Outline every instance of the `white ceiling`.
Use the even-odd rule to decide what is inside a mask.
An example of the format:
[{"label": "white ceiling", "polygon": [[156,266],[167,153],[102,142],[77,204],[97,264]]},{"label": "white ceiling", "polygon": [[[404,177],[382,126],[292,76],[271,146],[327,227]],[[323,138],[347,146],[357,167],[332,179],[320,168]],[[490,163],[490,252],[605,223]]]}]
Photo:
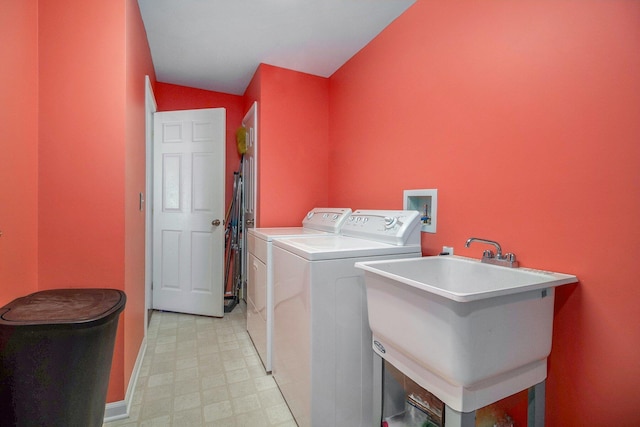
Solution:
[{"label": "white ceiling", "polygon": [[157,79],[162,82],[239,95],[243,94],[260,63],[267,64],[324,77],[331,75],[411,5],[416,0],[138,0],[148,39]]}]

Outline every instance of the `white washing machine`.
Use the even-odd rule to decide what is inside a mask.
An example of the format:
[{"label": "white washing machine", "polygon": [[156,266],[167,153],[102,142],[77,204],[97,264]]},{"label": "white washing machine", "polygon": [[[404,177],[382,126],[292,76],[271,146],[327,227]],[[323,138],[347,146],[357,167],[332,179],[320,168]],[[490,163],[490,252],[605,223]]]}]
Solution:
[{"label": "white washing machine", "polygon": [[247,238],[247,330],[256,348],[267,373],[271,372],[272,368],[273,280],[272,244],[274,240],[279,238],[328,235],[339,232],[346,220],[352,212],[350,208],[313,208],[304,218],[300,227],[256,228],[248,229]]},{"label": "white washing machine", "polygon": [[373,354],[367,309],[366,290],[362,271],[354,267],[355,262],[421,256],[420,235],[420,213],[415,211],[358,210],[351,215],[342,228],[340,235],[290,238],[275,241],[273,249],[274,269],[274,348],[273,375],[299,426],[328,426],[371,427],[373,423]]}]

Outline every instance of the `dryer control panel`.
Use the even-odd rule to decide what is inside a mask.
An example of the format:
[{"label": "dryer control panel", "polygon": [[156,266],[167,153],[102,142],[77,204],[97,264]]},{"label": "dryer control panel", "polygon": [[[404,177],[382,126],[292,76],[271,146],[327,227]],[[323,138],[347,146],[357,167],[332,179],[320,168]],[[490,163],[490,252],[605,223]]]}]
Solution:
[{"label": "dryer control panel", "polygon": [[306,228],[328,232],[335,233],[339,233],[341,229],[352,212],[351,208],[315,208],[308,212],[302,222],[303,227]]},{"label": "dryer control panel", "polygon": [[420,244],[420,212],[412,210],[356,210],[349,216],[342,229],[342,234],[346,236],[350,236],[369,240],[373,240],[396,245]]}]

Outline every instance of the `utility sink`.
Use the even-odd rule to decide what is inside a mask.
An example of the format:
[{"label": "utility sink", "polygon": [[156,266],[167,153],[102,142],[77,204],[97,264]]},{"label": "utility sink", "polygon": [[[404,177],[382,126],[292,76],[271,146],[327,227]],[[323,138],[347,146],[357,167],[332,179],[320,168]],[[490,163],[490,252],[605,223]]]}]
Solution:
[{"label": "utility sink", "polygon": [[456,256],[438,256],[355,263],[356,267],[364,270],[370,327],[373,331],[373,350],[457,412],[470,412],[544,381],[547,374],[546,361],[551,349],[555,287],[579,281],[576,276],[522,268],[510,268],[482,263],[478,260]]}]

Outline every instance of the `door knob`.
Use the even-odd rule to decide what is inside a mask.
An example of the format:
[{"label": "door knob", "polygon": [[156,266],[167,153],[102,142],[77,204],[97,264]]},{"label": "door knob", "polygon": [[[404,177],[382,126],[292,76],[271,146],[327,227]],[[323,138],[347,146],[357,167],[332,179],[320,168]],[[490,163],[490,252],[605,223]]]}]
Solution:
[{"label": "door knob", "polygon": [[222,222],[218,219],[216,219],[212,221],[212,225],[215,226],[219,226],[221,223]]},{"label": "door knob", "polygon": [[255,221],[254,219],[246,219],[245,223],[247,224],[245,225],[254,225]]}]

